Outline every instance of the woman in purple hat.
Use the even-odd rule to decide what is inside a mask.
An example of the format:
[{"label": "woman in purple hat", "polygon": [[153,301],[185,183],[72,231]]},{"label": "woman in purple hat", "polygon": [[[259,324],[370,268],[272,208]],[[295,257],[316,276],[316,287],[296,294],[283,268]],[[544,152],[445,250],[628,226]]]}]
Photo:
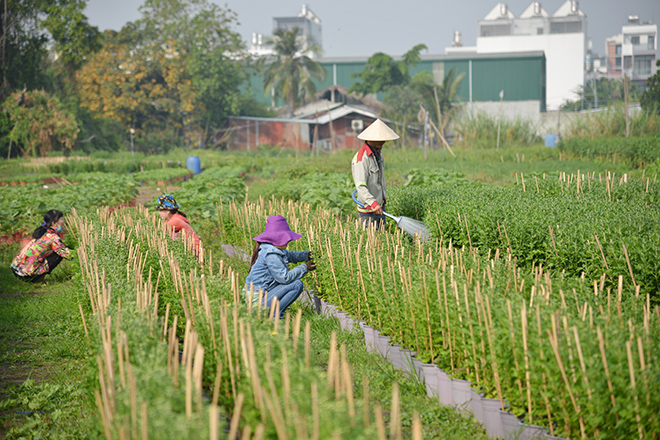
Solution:
[{"label": "woman in purple hat", "polygon": [[[303,288],[302,278],[310,271],[315,270],[315,263],[311,258],[311,251],[291,251],[287,250],[288,243],[302,237],[302,235],[294,233],[283,216],[278,215],[269,217],[264,232],[252,239],[256,241],[252,257],[250,270],[245,285],[246,298],[250,296],[248,292],[253,291],[252,299],[253,303],[257,303],[259,298],[259,291],[264,292],[264,306],[270,308],[274,299],[279,300],[280,308],[280,318],[284,316],[285,311],[299,296],[302,292]],[[290,270],[289,263],[298,263],[305,262]]]}]

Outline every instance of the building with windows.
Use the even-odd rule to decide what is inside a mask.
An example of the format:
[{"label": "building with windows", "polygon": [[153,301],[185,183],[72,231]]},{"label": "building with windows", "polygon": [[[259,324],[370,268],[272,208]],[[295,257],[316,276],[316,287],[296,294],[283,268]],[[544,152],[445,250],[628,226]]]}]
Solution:
[{"label": "building with windows", "polygon": [[627,75],[632,81],[643,87],[646,83],[646,79],[654,74],[657,70],[656,61],[657,37],[657,25],[649,22],[645,23],[641,23],[638,16],[630,16],[626,25],[622,26],[622,37],[621,52],[623,68],[623,73]]},{"label": "building with windows", "polygon": [[[296,16],[284,17],[277,17],[273,18],[273,31],[281,29],[286,31],[298,28],[306,46],[315,44],[322,49],[322,23],[320,17],[313,12],[306,4],[303,4],[301,10]],[[249,52],[254,55],[260,56],[272,54],[272,49],[267,43],[268,38],[259,33],[252,33],[252,43]],[[314,53],[310,52],[307,56],[314,57]]]},{"label": "building with windows", "polygon": [[546,96],[548,109],[557,109],[565,100],[575,100],[577,89],[583,85],[586,49],[586,15],[579,8],[577,1],[566,0],[552,15],[545,11],[540,2],[532,2],[517,18],[504,3],[497,4],[478,24],[478,35],[475,49],[477,54],[486,54],[542,51],[546,58]]},{"label": "building with windows", "polygon": [[622,77],[622,72],[621,68],[622,64],[622,49],[623,35],[619,34],[606,39],[605,48],[607,71],[607,75],[611,77]]}]

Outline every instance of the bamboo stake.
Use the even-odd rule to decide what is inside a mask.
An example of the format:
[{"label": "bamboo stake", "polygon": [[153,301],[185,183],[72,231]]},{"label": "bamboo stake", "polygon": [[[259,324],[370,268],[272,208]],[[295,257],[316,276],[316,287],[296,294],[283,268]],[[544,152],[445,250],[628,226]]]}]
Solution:
[{"label": "bamboo stake", "polygon": [[412,440],[422,440],[423,438],[423,429],[420,417],[418,412],[414,410],[413,414],[412,433]]},{"label": "bamboo stake", "polygon": [[298,309],[294,323],[292,341],[294,354],[298,353],[297,352],[298,346],[298,342],[300,331],[302,313],[302,309]]},{"label": "bamboo stake", "polygon": [[94,393],[96,404],[99,409],[99,414],[100,414],[105,436],[106,440],[112,440],[112,437],[110,433],[110,424],[107,418],[107,414],[106,409],[103,402],[98,390],[94,389]]},{"label": "bamboo stake", "polygon": [[319,440],[320,436],[319,403],[318,389],[318,385],[316,382],[312,382],[311,386],[312,408],[313,427],[312,436],[312,440]]},{"label": "bamboo stake", "polygon": [[559,352],[558,342],[557,337],[552,335],[555,333],[556,335],[555,325],[555,321],[553,319],[553,332],[547,330],[548,337],[549,339],[563,379],[571,401],[575,410],[579,416],[579,421],[582,438],[586,438],[584,423],[580,407],[577,403],[569,380],[565,370],[561,356]]},{"label": "bamboo stake", "polygon": [[376,406],[374,410],[375,416],[375,420],[377,431],[378,440],[387,440],[384,419],[382,410],[380,406]]},{"label": "bamboo stake", "polygon": [[218,402],[220,388],[222,377],[222,370],[223,368],[222,363],[219,359],[217,362],[216,373],[214,384],[212,400],[212,406],[217,406]]},{"label": "bamboo stake", "polygon": [[596,234],[594,232],[594,236],[597,244],[601,253],[606,269],[609,270],[609,267],[605,257],[603,249],[599,240]]},{"label": "bamboo stake", "polygon": [[637,286],[637,284],[634,277],[631,265],[626,246],[624,245],[626,244],[622,244],[623,249],[630,275],[634,286]]},{"label": "bamboo stake", "polygon": [[305,352],[305,366],[308,370],[310,367],[310,347],[311,329],[311,325],[310,321],[306,321],[304,334]]},{"label": "bamboo stake", "polygon": [[84,330],[88,344],[89,348],[89,354],[92,355],[92,345],[87,326],[84,314],[82,307],[82,306],[79,302],[79,309],[81,316],[83,324]]},{"label": "bamboo stake", "polygon": [[[608,365],[605,353],[604,339],[599,325],[596,328],[599,345],[605,373],[607,380],[608,388],[610,392],[610,396],[613,408],[617,407],[616,406],[616,402],[614,394],[612,382],[610,377]],[[617,419],[618,421],[618,415],[616,415]]]},{"label": "bamboo stake", "polygon": [[356,414],[353,393],[353,384],[351,376],[350,369],[347,359],[346,352],[346,346],[342,344],[341,349],[342,365],[342,369],[344,384],[345,392],[346,394],[349,412],[349,416],[354,419]]},{"label": "bamboo stake", "polygon": [[370,426],[370,402],[369,381],[368,376],[365,375],[362,380],[363,382],[363,397],[362,401],[363,407],[363,427],[366,431]]},{"label": "bamboo stake", "polygon": [[142,440],[148,440],[148,413],[147,402],[142,402],[141,408],[142,410],[142,432],[141,430],[142,435],[141,436]]},{"label": "bamboo stake", "polygon": [[636,419],[638,430],[639,438],[642,439],[644,438],[644,431],[641,422],[641,416],[639,410],[638,393],[637,393],[635,377],[634,363],[633,359],[631,343],[629,339],[625,342],[628,361],[629,372],[630,376],[630,383],[633,394],[635,405],[635,411]]},{"label": "bamboo stake", "polygon": [[531,424],[533,420],[532,416],[533,414],[532,409],[531,386],[531,382],[530,377],[531,373],[529,363],[529,355],[527,337],[527,313],[525,301],[523,298],[523,304],[521,310],[521,318],[522,336],[524,352],[525,370],[525,378],[527,395],[529,423]]},{"label": "bamboo stake", "polygon": [[402,435],[401,430],[400,411],[399,402],[399,387],[397,382],[394,382],[392,386],[392,394],[390,416],[390,439],[401,439]]},{"label": "bamboo stake", "polygon": [[502,392],[497,365],[497,361],[493,341],[493,334],[492,336],[493,328],[492,319],[490,311],[490,307],[488,298],[486,295],[485,299],[485,303],[488,311],[488,313],[484,312],[484,316],[486,319],[486,326],[487,336],[490,348],[492,365],[496,386],[497,391],[501,406],[501,410],[504,411],[504,405]]},{"label": "bamboo stake", "polygon": [[213,403],[209,409],[209,436],[210,440],[218,440],[219,436],[219,429],[218,425],[219,415],[218,407],[216,403]]}]

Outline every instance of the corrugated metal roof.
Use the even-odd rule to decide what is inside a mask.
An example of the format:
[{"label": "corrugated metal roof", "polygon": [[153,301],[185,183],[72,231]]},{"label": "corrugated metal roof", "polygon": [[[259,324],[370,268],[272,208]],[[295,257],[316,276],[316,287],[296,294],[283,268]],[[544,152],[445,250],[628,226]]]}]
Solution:
[{"label": "corrugated metal roof", "polygon": [[228,119],[235,119],[252,121],[269,122],[274,122],[295,123],[310,124],[314,124],[315,122],[314,120],[300,119],[275,118],[259,117],[236,116],[232,116]]},{"label": "corrugated metal roof", "polygon": [[[480,53],[446,54],[425,54],[420,55],[421,60],[428,60],[439,61],[461,59],[461,60],[478,59],[507,58],[514,58],[537,57],[544,56],[544,51],[529,51],[527,52],[518,52],[490,53],[486,54]],[[336,63],[346,63],[350,62],[361,63],[365,63],[371,57],[338,57],[336,58],[321,58],[317,59],[318,62],[323,64]],[[401,60],[402,56],[391,56],[395,60]]]},{"label": "corrugated metal roof", "polygon": [[305,124],[326,124],[330,121],[334,121],[352,113],[357,113],[361,115],[377,119],[379,115],[363,109],[351,106],[346,105],[333,109],[318,118],[306,119],[280,118],[253,117],[245,116],[233,116],[229,119],[235,119],[252,121],[267,122],[300,123]]},{"label": "corrugated metal roof", "polygon": [[357,113],[361,115],[377,119],[379,116],[376,114],[365,110],[350,106],[342,106],[327,113],[311,121],[315,121],[319,124],[326,124],[330,121],[334,121],[352,113]]}]

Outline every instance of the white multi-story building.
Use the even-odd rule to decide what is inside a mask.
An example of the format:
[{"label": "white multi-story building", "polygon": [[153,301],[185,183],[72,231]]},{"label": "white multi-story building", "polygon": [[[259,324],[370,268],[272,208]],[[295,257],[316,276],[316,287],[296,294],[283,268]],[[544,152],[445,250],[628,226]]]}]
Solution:
[{"label": "white multi-story building", "polygon": [[657,25],[652,23],[641,23],[638,16],[634,15],[628,17],[627,24],[621,27],[623,32],[606,39],[605,49],[607,61],[607,75],[611,78],[620,78],[625,74],[640,86],[644,87],[647,78],[655,74],[657,70],[656,62],[657,56]]},{"label": "white multi-story building", "polygon": [[627,24],[622,27],[622,40],[621,50],[623,69],[623,73],[633,80],[641,85],[645,84],[647,78],[653,75],[657,70],[656,61],[657,39],[657,25],[650,23],[641,23],[638,16],[629,16]]},{"label": "white multi-story building", "polygon": [[[301,38],[303,39],[306,47],[310,44],[315,44],[322,49],[322,26],[321,19],[305,4],[303,4],[300,12],[296,16],[288,17],[277,17],[273,18],[273,29],[291,30],[295,28],[299,29]],[[252,33],[252,43],[249,52],[254,55],[260,56],[272,54],[272,49],[267,43],[267,38],[258,33]],[[314,57],[316,54],[308,51],[308,56]]]},{"label": "white multi-story building", "polygon": [[484,19],[478,22],[479,30],[476,45],[476,52],[480,54],[514,52],[543,51],[546,57],[546,95],[548,109],[557,109],[567,100],[576,100],[576,91],[584,82],[586,34],[586,15],[579,9],[577,1],[566,0],[551,16],[543,9],[540,2],[533,2],[517,17],[501,2],[493,8]]}]

